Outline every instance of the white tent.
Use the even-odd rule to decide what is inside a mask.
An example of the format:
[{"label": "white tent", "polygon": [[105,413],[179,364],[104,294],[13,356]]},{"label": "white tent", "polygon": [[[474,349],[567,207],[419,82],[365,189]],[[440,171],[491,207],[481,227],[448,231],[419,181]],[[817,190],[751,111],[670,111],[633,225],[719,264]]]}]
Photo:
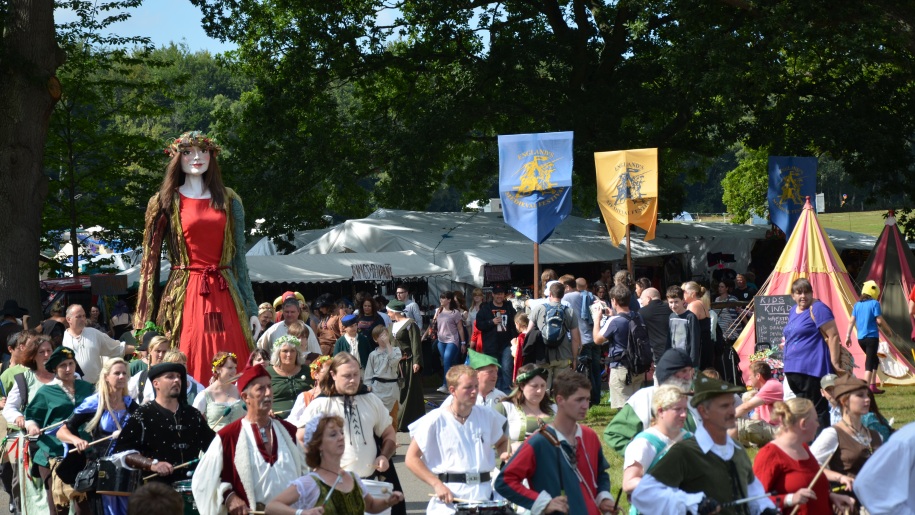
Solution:
[{"label": "white tent", "polygon": [[[394,279],[410,279],[424,277],[451,277],[451,271],[435,265],[410,250],[398,252],[358,253],[323,255],[310,255],[306,254],[247,257],[250,278],[252,283],[322,283],[347,281],[353,278],[351,265],[366,264],[391,265]],[[132,286],[139,282],[139,265],[119,274],[128,276],[128,285]],[[160,276],[163,282],[167,279],[171,266],[168,261],[161,261]]]},{"label": "white tent", "polygon": [[[350,252],[374,252],[412,250],[437,265],[453,271],[452,281],[473,285],[483,285],[484,265],[528,265],[533,263],[533,245],[529,240],[506,224],[499,213],[419,212],[379,209],[367,218],[347,221],[335,227],[322,237],[294,252],[293,254],[332,254]],[[604,225],[576,217],[569,217],[559,226],[545,243],[540,246],[540,262],[543,266],[571,263],[616,261],[625,259],[624,247],[613,247]],[[633,238],[632,253],[634,259],[667,256],[683,251],[660,240],[645,242]]]},{"label": "white tent", "polygon": [[736,262],[728,266],[741,271],[746,270],[751,258],[751,252],[757,241],[765,238],[768,227],[715,222],[664,222],[658,223],[656,231],[656,239],[679,248],[681,252],[687,254],[691,273],[695,275],[701,274],[709,270],[707,263],[707,253],[725,253],[734,255]]},{"label": "white tent", "polygon": [[[331,228],[299,231],[294,232],[291,240],[281,238],[290,243],[295,250],[319,238],[328,232]],[[246,252],[246,256],[259,256],[278,255],[279,253],[274,239],[268,237],[264,237],[257,242]]]}]

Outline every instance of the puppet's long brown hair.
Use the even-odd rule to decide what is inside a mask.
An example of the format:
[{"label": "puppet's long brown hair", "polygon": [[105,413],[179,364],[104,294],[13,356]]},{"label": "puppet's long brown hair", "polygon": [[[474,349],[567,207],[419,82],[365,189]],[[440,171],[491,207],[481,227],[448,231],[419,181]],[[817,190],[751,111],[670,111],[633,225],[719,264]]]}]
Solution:
[{"label": "puppet's long brown hair", "polygon": [[[167,166],[165,176],[159,190],[159,205],[162,210],[170,210],[175,192],[185,182],[185,175],[180,164],[181,154],[177,153],[170,161]],[[203,180],[211,195],[210,205],[215,209],[226,210],[226,205],[225,199],[226,195],[225,188],[221,175],[221,171],[215,153],[210,153],[210,160],[207,170],[203,175]]]}]

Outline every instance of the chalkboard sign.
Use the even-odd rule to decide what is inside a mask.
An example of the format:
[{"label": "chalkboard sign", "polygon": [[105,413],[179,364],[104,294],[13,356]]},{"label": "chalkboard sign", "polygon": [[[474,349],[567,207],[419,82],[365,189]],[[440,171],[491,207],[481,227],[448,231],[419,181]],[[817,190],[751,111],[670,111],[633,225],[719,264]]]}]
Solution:
[{"label": "chalkboard sign", "polygon": [[789,310],[794,309],[796,304],[791,295],[764,296],[758,295],[754,299],[754,307],[756,338],[756,343],[768,342],[774,346],[778,345],[782,342],[784,327],[788,324]]}]

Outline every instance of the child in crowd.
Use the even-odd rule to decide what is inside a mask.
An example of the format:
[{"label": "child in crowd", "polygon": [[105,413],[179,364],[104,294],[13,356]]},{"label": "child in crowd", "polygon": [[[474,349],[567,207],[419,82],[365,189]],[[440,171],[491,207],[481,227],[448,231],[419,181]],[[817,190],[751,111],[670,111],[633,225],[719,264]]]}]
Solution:
[{"label": "child in crowd", "polygon": [[402,353],[400,347],[391,347],[389,330],[383,325],[374,327],[371,334],[378,347],[369,354],[364,375],[364,383],[371,388],[372,392],[381,399],[385,407],[390,412],[392,419],[396,421],[399,408],[400,389],[398,383],[398,366]]}]

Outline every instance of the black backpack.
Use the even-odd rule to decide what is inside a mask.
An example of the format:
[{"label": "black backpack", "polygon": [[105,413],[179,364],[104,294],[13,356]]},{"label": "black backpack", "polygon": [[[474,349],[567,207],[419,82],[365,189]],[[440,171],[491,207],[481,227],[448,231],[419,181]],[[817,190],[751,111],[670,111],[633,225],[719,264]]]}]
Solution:
[{"label": "black backpack", "polygon": [[566,308],[562,304],[556,305],[548,304],[544,306],[546,307],[544,327],[540,328],[545,346],[549,349],[557,349],[565,341],[568,331],[566,327],[565,320]]},{"label": "black backpack", "polygon": [[626,366],[628,372],[627,377],[627,384],[630,378],[646,373],[650,369],[653,362],[653,355],[647,330],[642,319],[638,313],[621,313],[618,315],[628,320],[629,324],[629,333],[627,346],[621,362]]}]

